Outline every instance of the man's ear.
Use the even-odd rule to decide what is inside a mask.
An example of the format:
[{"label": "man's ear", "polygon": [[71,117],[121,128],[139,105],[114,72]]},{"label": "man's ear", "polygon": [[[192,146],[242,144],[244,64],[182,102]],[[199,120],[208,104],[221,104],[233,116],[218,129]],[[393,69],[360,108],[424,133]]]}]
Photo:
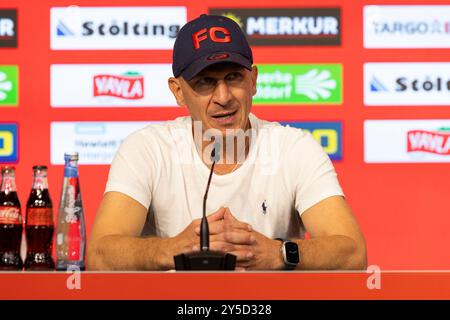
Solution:
[{"label": "man's ear", "polygon": [[178,105],[181,106],[186,106],[183,93],[181,89],[181,87],[180,80],[176,78],[172,77],[171,76],[168,80],[168,85],[174,96]]},{"label": "man's ear", "polygon": [[252,96],[255,96],[257,92],[257,85],[256,87],[257,82],[258,70],[256,65],[252,66],[251,76],[252,82]]}]

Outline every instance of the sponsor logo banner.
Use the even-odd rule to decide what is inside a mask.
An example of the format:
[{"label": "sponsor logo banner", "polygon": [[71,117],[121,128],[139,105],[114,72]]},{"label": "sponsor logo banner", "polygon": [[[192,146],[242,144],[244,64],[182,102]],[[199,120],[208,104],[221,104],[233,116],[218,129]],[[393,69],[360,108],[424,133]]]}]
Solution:
[{"label": "sponsor logo banner", "polygon": [[309,131],[314,139],[322,146],[324,150],[329,156],[331,160],[342,160],[342,122],[282,122],[281,124],[288,126],[299,128],[303,130]]},{"label": "sponsor logo banner", "polygon": [[450,105],[450,62],[432,62],[428,63],[364,63],[364,101],[366,105]]},{"label": "sponsor logo banner", "polygon": [[300,64],[266,65],[262,64],[258,66],[257,92],[253,100],[254,104],[342,104],[342,64]]},{"label": "sponsor logo banner", "polygon": [[4,66],[0,65],[0,106],[18,106],[18,66]]},{"label": "sponsor logo banner", "polygon": [[167,79],[172,76],[171,65],[167,64],[93,64],[89,65],[51,65],[51,107],[131,107],[164,106],[176,106],[176,102],[167,84]]},{"label": "sponsor logo banner", "polygon": [[412,130],[408,131],[407,136],[407,152],[428,152],[433,154],[444,155],[450,155],[450,128],[440,128],[436,131],[420,130]]},{"label": "sponsor logo banner", "polygon": [[19,149],[18,132],[18,125],[10,123],[0,123],[0,163],[18,163],[19,152],[18,147]]},{"label": "sponsor logo banner", "polygon": [[364,7],[364,48],[450,48],[450,5],[388,5],[384,6],[374,5],[369,5]]},{"label": "sponsor logo banner", "polygon": [[94,97],[103,96],[108,96],[115,97],[123,99],[139,100],[144,98],[144,78],[141,74],[137,73],[128,72],[123,75],[103,74],[94,76]]},{"label": "sponsor logo banner", "polygon": [[250,45],[257,46],[278,46],[282,45],[303,46],[337,46],[341,44],[341,27],[340,8],[248,8],[244,9],[232,8],[214,8],[209,10],[210,14],[223,15],[229,17],[238,23],[246,35]]},{"label": "sponsor logo banner", "polygon": [[2,9],[0,12],[0,48],[17,48],[17,9]]},{"label": "sponsor logo banner", "polygon": [[372,163],[388,163],[421,162],[425,163],[430,162],[450,162],[450,120],[447,119],[443,120],[367,120],[364,124],[364,156],[365,162]]},{"label": "sponsor logo banner", "polygon": [[186,22],[186,7],[85,7],[72,6],[68,7],[51,7],[51,50],[69,50],[73,49],[90,50],[103,50],[152,49],[172,49],[174,42],[179,30]]},{"label": "sponsor logo banner", "polygon": [[123,140],[130,134],[150,124],[150,122],[51,122],[51,163],[55,165],[64,164],[64,153],[68,151],[75,151],[79,152],[79,164],[97,165],[110,164],[118,148]]}]

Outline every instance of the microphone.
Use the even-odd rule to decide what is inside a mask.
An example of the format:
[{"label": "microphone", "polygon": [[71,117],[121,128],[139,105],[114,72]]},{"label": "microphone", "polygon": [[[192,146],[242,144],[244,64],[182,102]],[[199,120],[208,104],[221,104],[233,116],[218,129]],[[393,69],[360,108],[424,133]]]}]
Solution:
[{"label": "microphone", "polygon": [[208,180],[206,189],[203,200],[203,212],[200,229],[200,247],[203,252],[209,250],[209,227],[208,222],[206,216],[206,205],[207,197],[214,168],[215,164],[220,158],[220,143],[215,143],[213,148],[211,152],[211,157],[210,157],[212,164]]},{"label": "microphone", "polygon": [[206,202],[209,189],[215,164],[220,158],[220,149],[221,145],[219,143],[215,143],[211,155],[211,159],[212,163],[206,189],[203,200],[203,213],[200,228],[200,251],[181,254],[174,256],[175,266],[175,270],[235,270],[236,256],[228,253],[224,253],[217,251],[211,251],[209,248],[209,227],[206,215]]}]

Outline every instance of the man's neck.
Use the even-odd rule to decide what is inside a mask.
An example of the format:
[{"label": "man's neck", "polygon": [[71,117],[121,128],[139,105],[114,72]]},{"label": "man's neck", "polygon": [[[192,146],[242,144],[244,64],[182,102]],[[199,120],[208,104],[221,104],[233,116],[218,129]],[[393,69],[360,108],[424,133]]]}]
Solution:
[{"label": "man's neck", "polygon": [[[241,129],[234,130],[230,129],[221,135],[218,141],[221,147],[219,160],[215,163],[215,173],[220,174],[226,174],[234,171],[244,162],[248,155],[252,138],[250,120],[248,119],[245,131]],[[215,138],[208,137],[204,130],[202,130],[201,134],[196,133],[193,125],[192,131],[196,148],[202,160],[209,168],[211,164],[210,154],[214,145],[216,144]]]}]

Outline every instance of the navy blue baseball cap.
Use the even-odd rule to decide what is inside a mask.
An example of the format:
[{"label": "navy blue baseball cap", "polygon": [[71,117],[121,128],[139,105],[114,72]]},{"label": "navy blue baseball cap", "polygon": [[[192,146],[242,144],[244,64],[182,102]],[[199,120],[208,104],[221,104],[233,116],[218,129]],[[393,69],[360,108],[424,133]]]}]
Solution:
[{"label": "navy blue baseball cap", "polygon": [[175,77],[181,76],[186,80],[190,80],[201,71],[207,67],[218,63],[229,62],[238,64],[250,70],[252,69],[253,59],[252,52],[244,34],[239,25],[231,19],[223,16],[201,14],[201,16],[185,24],[180,30],[176,39],[173,50],[173,60],[172,69]]}]

